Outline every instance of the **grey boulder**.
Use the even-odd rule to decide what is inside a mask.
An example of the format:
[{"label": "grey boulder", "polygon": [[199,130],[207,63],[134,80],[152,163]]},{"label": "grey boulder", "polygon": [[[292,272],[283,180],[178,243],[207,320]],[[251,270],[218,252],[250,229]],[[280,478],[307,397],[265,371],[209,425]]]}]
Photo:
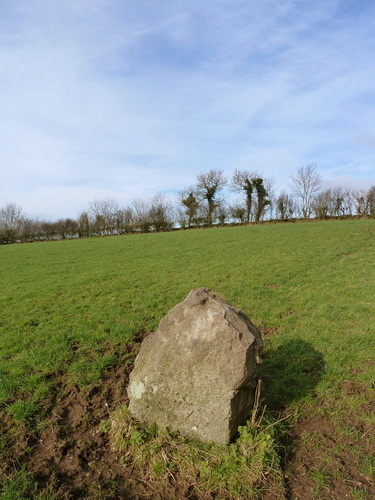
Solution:
[{"label": "grey boulder", "polygon": [[253,407],[256,381],[256,366],[259,359],[258,355],[263,346],[260,332],[242,311],[234,308],[222,296],[203,287],[191,291],[184,301],[173,308],[161,321],[157,330],[149,335],[143,342],[130,377],[128,391],[130,412],[139,421],[146,424],[155,423],[162,428],[177,432],[185,436],[207,442],[228,443],[235,437],[239,426],[245,423]]}]

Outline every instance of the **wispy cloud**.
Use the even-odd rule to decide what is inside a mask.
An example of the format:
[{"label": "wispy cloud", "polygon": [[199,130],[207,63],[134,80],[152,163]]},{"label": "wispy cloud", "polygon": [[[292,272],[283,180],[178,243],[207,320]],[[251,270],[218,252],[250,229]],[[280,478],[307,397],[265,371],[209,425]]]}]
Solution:
[{"label": "wispy cloud", "polygon": [[7,201],[19,202],[28,213],[49,217],[74,216],[95,197],[113,196],[125,205],[135,197],[147,197],[159,191],[178,189],[194,182],[196,174],[210,168],[223,168],[228,175],[237,167],[260,171],[275,178],[280,189],[287,187],[289,174],[305,163],[315,162],[330,183],[334,176],[350,176],[359,185],[375,184],[374,149],[375,100],[373,55],[375,47],[375,3],[363,1],[350,4],[343,0],[313,2],[289,0],[214,2],[200,0],[168,2],[104,0],[69,0],[59,3],[42,0],[5,0],[0,7],[0,88],[2,99],[0,110],[0,160],[1,164],[0,205]]}]

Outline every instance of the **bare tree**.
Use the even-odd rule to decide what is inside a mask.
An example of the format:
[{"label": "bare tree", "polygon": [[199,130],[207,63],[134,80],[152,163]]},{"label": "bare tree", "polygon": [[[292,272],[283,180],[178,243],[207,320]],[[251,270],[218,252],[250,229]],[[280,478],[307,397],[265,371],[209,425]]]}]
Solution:
[{"label": "bare tree", "polygon": [[215,215],[221,226],[224,226],[229,216],[229,211],[225,203],[223,202],[222,202],[218,204],[215,210]]},{"label": "bare tree", "polygon": [[245,222],[247,217],[246,209],[239,201],[235,201],[229,208],[229,213],[232,219],[236,220],[241,224]]},{"label": "bare tree", "polygon": [[209,172],[200,174],[197,177],[198,182],[197,186],[202,196],[207,202],[207,221],[209,225],[213,225],[213,217],[215,209],[219,204],[217,197],[220,190],[225,186],[227,182],[223,175],[223,171],[221,170],[211,169]]},{"label": "bare tree", "polygon": [[368,199],[369,209],[369,215],[374,216],[375,216],[375,185],[373,185],[368,191],[367,195]]},{"label": "bare tree", "polygon": [[312,202],[313,198],[319,191],[321,183],[321,177],[318,172],[315,164],[308,164],[310,165],[303,166],[299,168],[296,175],[291,175],[292,182],[291,187],[292,192],[300,201],[301,210],[303,218],[307,218],[311,215],[312,209]]},{"label": "bare tree", "polygon": [[134,226],[135,230],[138,230],[144,233],[150,231],[152,224],[150,213],[150,203],[144,201],[140,199],[135,199],[132,203],[133,218],[134,222]]},{"label": "bare tree", "polygon": [[96,199],[90,203],[89,215],[90,214],[94,221],[95,229],[99,234],[110,234],[114,232],[116,228],[116,214],[119,209],[117,202],[113,199],[108,198],[103,200]]},{"label": "bare tree", "polygon": [[0,237],[1,243],[13,243],[17,240],[22,224],[24,218],[22,210],[22,207],[14,203],[7,203],[4,207],[0,208]]},{"label": "bare tree", "polygon": [[342,188],[340,187],[336,187],[332,189],[332,207],[331,216],[338,217],[343,217],[345,214],[345,194]]},{"label": "bare tree", "polygon": [[54,223],[44,220],[40,221],[40,225],[41,239],[45,239],[49,240],[56,239],[56,227]]},{"label": "bare tree", "polygon": [[27,242],[31,242],[37,239],[38,227],[38,221],[29,218],[23,217],[22,220],[19,231],[19,236],[20,240],[24,243]]},{"label": "bare tree", "polygon": [[77,229],[79,237],[86,237],[90,236],[90,222],[89,215],[87,211],[82,211],[78,216],[77,223],[78,221],[78,227]]},{"label": "bare tree", "polygon": [[157,194],[151,199],[150,206],[150,217],[151,223],[153,230],[157,232],[162,231],[167,231],[172,229],[173,223],[172,207],[163,194]]},{"label": "bare tree", "polygon": [[350,188],[346,189],[344,193],[344,197],[345,201],[344,200],[345,206],[345,215],[353,216],[355,205],[355,194]]},{"label": "bare tree", "polygon": [[321,219],[326,219],[331,216],[335,209],[335,204],[333,198],[333,194],[330,188],[319,193],[312,201],[312,208],[315,214],[315,217]]},{"label": "bare tree", "polygon": [[180,207],[178,207],[176,213],[176,220],[181,229],[186,229],[188,226],[188,220],[185,211]]},{"label": "bare tree", "polygon": [[263,216],[264,216],[266,212],[271,214],[270,215],[271,220],[274,216],[274,213],[273,213],[276,208],[276,182],[274,178],[263,178],[264,182],[264,186],[266,190],[267,194],[267,199],[269,203],[265,206]]},{"label": "bare tree", "polygon": [[333,188],[332,193],[332,215],[337,217],[352,216],[354,207],[354,195],[353,191],[349,189],[343,190],[341,186]]},{"label": "bare tree", "polygon": [[282,191],[279,196],[276,200],[276,211],[277,217],[281,220],[286,222],[292,218],[294,214],[295,210],[295,204],[293,198],[288,194],[284,191]]},{"label": "bare tree", "polygon": [[117,211],[116,215],[116,219],[117,231],[122,234],[122,233],[126,233],[131,232],[134,230],[134,216],[133,211],[131,207],[127,207]]},{"label": "bare tree", "polygon": [[357,191],[353,192],[353,196],[357,215],[361,215],[360,216],[368,214],[369,210],[369,200],[368,193],[364,190],[359,190],[361,191]]},{"label": "bare tree", "polygon": [[54,223],[56,230],[56,232],[61,239],[66,239],[73,238],[78,236],[78,231],[79,225],[77,221],[73,219],[69,218],[61,218]]}]

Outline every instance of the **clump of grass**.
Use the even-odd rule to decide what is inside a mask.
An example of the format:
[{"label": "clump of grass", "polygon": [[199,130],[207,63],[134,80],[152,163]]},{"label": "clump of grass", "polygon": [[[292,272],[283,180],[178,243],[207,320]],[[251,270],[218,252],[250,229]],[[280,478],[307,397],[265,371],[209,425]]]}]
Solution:
[{"label": "clump of grass", "polygon": [[257,493],[260,484],[267,475],[273,476],[276,481],[280,479],[279,472],[279,459],[275,443],[276,425],[266,425],[264,414],[256,424],[250,422],[239,428],[239,435],[236,441],[227,446],[199,442],[159,429],[156,425],[142,426],[133,420],[126,406],[121,406],[114,411],[109,420],[101,423],[101,429],[109,433],[112,448],[120,454],[120,459],[123,463],[130,464],[142,471],[143,481],[157,480],[159,484],[183,484],[187,487],[194,485],[195,490],[202,494],[210,492],[216,494],[220,498],[253,498]]},{"label": "clump of grass", "polygon": [[29,494],[36,487],[32,479],[32,475],[24,468],[19,469],[21,470],[15,470],[13,474],[5,477],[3,483],[0,482],[0,498],[3,500],[22,500],[28,498],[30,498]]},{"label": "clump of grass", "polygon": [[72,362],[69,368],[72,380],[82,386],[97,383],[101,378],[104,371],[107,370],[116,365],[118,359],[116,355],[112,354],[101,355],[100,352],[97,352],[93,349],[82,349],[82,357]]},{"label": "clump of grass", "polygon": [[362,469],[365,475],[366,475],[370,478],[375,478],[375,456],[371,455],[364,458],[362,466]]},{"label": "clump of grass", "polygon": [[0,496],[1,500],[26,500],[31,498],[34,500],[57,500],[57,496],[51,491],[46,491],[42,493],[38,493],[38,485],[31,473],[27,471],[25,467],[20,468],[22,469],[16,470],[8,476],[5,476],[1,482],[0,480]]},{"label": "clump of grass", "polygon": [[314,481],[314,485],[312,493],[313,498],[319,498],[325,488],[329,488],[330,484],[330,476],[324,468],[313,468],[308,472],[308,477]]},{"label": "clump of grass", "polygon": [[31,420],[38,410],[38,406],[31,400],[27,399],[27,400],[19,399],[8,406],[8,411],[13,417],[15,421],[20,422],[25,422]]}]

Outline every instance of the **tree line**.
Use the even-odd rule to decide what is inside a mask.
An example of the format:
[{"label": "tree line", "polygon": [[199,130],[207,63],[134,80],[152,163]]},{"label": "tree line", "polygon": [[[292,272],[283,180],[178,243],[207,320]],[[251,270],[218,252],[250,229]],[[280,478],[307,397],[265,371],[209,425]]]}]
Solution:
[{"label": "tree line", "polygon": [[[321,190],[321,177],[314,163],[301,167],[290,178],[290,192],[283,191],[276,196],[274,181],[255,172],[244,170],[235,170],[230,180],[226,179],[222,170],[212,169],[197,176],[195,184],[178,192],[175,205],[162,194],[157,194],[149,200],[136,199],[127,207],[121,208],[114,199],[94,200],[75,218],[62,218],[54,222],[28,218],[23,212],[22,207],[14,203],[8,203],[0,209],[0,244],[64,239],[95,236],[114,235],[127,233],[168,231],[177,228],[188,228],[230,224],[258,224],[265,220],[284,222],[314,217],[318,219],[375,216],[375,185],[366,190],[358,191],[339,187]],[[228,202],[223,193],[224,188],[238,196]]]}]

